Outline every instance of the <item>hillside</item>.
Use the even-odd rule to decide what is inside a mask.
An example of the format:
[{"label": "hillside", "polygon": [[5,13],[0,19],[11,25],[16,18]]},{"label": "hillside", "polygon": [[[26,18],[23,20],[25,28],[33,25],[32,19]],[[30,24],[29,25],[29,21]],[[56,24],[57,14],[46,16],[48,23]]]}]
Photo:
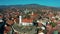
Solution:
[{"label": "hillside", "polygon": [[0,12],[3,11],[3,12],[7,9],[8,10],[13,9],[18,10],[14,8],[24,9],[28,9],[33,10],[31,9],[38,10],[42,10],[40,9],[46,10],[44,9],[55,11],[60,11],[60,8],[58,7],[53,7],[47,6],[36,4],[29,4],[25,5],[0,5]]}]

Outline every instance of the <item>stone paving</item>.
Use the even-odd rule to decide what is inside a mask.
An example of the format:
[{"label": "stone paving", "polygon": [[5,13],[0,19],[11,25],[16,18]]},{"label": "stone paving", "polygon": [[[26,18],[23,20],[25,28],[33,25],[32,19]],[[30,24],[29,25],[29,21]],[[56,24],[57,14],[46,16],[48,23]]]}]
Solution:
[{"label": "stone paving", "polygon": [[19,26],[18,24],[14,24],[13,27],[15,31],[19,32],[19,34],[35,34],[36,32],[36,27],[34,26]]}]

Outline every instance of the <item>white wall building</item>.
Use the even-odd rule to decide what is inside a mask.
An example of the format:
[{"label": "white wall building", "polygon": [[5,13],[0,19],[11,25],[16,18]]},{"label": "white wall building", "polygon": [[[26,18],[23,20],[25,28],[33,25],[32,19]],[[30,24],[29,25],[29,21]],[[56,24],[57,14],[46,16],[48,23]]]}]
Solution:
[{"label": "white wall building", "polygon": [[22,22],[22,16],[19,16],[19,25],[30,26],[28,25],[33,25],[32,21],[31,23],[26,21],[27,22]]}]

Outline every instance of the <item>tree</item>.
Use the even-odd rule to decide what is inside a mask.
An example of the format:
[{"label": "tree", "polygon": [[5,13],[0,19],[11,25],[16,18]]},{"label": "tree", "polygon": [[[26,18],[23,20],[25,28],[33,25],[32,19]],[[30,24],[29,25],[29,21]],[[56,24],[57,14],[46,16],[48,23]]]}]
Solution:
[{"label": "tree", "polygon": [[53,26],[51,27],[55,27],[57,24],[53,22],[49,23]]}]

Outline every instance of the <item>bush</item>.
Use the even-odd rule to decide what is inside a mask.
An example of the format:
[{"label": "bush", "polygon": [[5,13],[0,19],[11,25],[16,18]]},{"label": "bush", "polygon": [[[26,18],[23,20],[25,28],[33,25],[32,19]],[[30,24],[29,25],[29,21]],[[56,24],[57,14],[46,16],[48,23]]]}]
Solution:
[{"label": "bush", "polygon": [[57,24],[53,22],[49,23],[53,26],[51,27],[55,27]]}]

